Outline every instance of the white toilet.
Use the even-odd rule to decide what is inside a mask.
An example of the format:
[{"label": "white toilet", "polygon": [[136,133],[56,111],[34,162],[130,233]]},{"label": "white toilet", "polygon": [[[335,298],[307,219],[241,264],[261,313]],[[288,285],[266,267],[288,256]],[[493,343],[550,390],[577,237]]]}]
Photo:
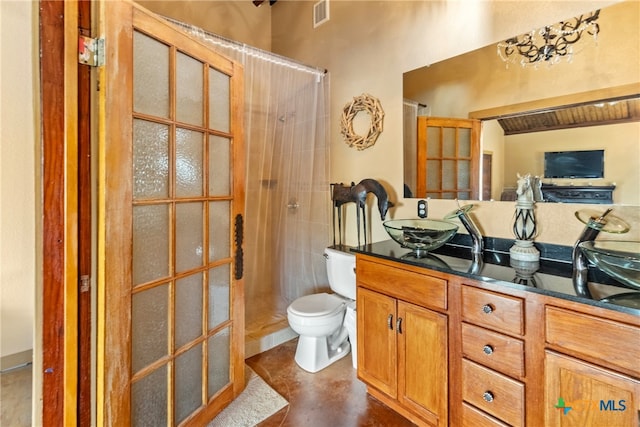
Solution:
[{"label": "white toilet", "polygon": [[[355,255],[350,253],[330,248],[326,248],[324,252],[329,283],[335,294],[321,293],[300,297],[290,304],[287,310],[289,325],[299,336],[295,359],[296,363],[305,370],[314,373],[323,369],[348,354],[351,348],[348,337],[354,345],[353,366],[356,367],[355,348],[356,343],[355,330],[355,303],[356,291],[355,268]],[[346,315],[348,309],[351,315]]]}]

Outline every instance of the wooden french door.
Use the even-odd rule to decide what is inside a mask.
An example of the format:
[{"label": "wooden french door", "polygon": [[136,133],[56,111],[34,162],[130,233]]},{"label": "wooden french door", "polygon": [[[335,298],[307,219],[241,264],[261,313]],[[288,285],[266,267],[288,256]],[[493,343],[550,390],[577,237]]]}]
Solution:
[{"label": "wooden french door", "polygon": [[242,262],[244,183],[242,67],[214,53],[158,17],[128,1],[104,1],[100,3],[100,33],[105,37],[106,59],[99,76],[100,106],[99,142],[98,323],[98,425],[148,425],[152,426],[203,425],[244,389],[244,322]]},{"label": "wooden french door", "polygon": [[416,197],[424,198],[429,197],[440,199],[461,199],[466,200],[479,198],[480,130],[481,121],[473,119],[444,118],[419,116],[417,132],[417,182]]}]

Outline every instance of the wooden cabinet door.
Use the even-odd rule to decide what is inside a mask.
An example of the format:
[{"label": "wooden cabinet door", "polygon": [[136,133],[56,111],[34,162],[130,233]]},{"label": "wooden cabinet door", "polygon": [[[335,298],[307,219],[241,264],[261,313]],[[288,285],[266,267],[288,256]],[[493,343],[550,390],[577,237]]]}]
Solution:
[{"label": "wooden cabinet door", "polygon": [[396,324],[396,330],[398,337],[398,400],[404,405],[419,414],[433,425],[447,426],[448,377],[447,370],[447,316],[407,303],[400,301],[398,305],[398,320]]},{"label": "wooden cabinet door", "polygon": [[545,356],[545,426],[559,426],[594,427],[607,426],[634,427],[638,426],[638,411],[640,407],[640,381],[587,363],[577,359],[548,351]]},{"label": "wooden cabinet door", "polygon": [[359,287],[357,297],[358,353],[358,377],[365,382],[393,398],[397,397],[397,355],[395,326],[396,322],[396,299]]}]

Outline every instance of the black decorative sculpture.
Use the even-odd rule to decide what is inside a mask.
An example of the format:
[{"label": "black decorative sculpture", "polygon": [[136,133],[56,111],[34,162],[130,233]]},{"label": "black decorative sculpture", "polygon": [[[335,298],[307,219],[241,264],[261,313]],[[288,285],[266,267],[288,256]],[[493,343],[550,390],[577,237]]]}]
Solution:
[{"label": "black decorative sculpture", "polygon": [[382,185],[376,180],[367,178],[356,184],[352,182],[350,186],[346,186],[341,183],[335,183],[331,184],[333,207],[334,205],[333,218],[333,244],[336,245],[335,230],[336,210],[338,214],[338,227],[339,243],[342,244],[342,205],[352,202],[356,203],[357,220],[358,246],[360,246],[360,211],[362,211],[363,223],[364,243],[367,244],[366,229],[366,215],[365,210],[366,200],[368,193],[372,193],[377,197],[378,203],[378,209],[381,216],[381,221],[385,219],[388,208],[395,206],[388,198],[388,194]]}]

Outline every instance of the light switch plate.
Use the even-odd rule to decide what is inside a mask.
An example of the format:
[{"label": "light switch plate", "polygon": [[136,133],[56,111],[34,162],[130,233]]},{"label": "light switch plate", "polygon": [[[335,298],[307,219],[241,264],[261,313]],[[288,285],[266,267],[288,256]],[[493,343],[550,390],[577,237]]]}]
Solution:
[{"label": "light switch plate", "polygon": [[426,218],[428,213],[427,201],[425,200],[419,200],[417,204],[417,214],[419,218]]}]

